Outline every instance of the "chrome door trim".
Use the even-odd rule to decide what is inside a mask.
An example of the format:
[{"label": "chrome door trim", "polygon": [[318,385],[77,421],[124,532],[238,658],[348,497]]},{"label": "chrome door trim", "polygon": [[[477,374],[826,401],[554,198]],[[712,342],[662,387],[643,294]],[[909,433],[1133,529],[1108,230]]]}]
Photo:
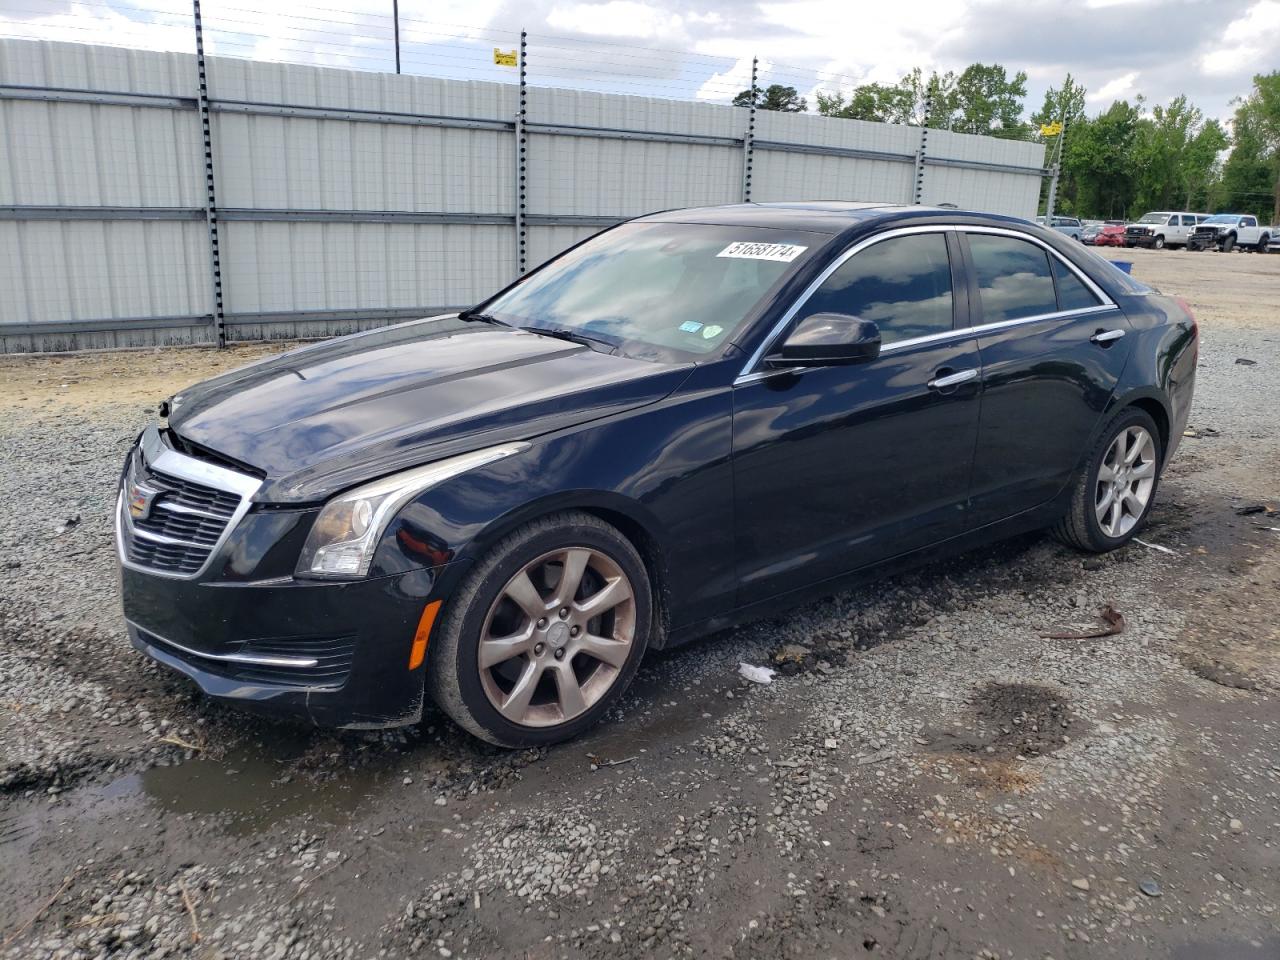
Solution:
[{"label": "chrome door trim", "polygon": [[839,255],[801,294],[770,331],[739,373],[733,385],[740,386],[783,373],[799,374],[813,368],[756,369],[764,356],[813,293],[848,259],[877,242],[900,236],[932,232],[982,233],[1009,236],[1034,243],[1056,258],[1075,274],[1100,301],[1099,305],[1053,312],[965,327],[890,343],[881,348],[881,355],[913,347],[917,345],[973,336],[1052,319],[1064,319],[1119,310],[1118,305],[1088,276],[1046,242],[1026,232],[1010,228],[951,224],[941,225],[932,224],[898,228],[864,239]]}]

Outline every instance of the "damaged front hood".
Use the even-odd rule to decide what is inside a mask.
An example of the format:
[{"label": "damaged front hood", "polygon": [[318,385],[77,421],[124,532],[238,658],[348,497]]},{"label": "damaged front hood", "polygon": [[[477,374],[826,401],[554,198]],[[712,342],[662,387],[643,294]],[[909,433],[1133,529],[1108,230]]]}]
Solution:
[{"label": "damaged front hood", "polygon": [[525,439],[661,400],[686,378],[693,365],[658,364],[597,352],[586,346],[513,329],[446,317],[412,322],[305,347],[248,366],[182,391],[170,401],[169,424],[181,439],[266,475],[257,500],[284,503],[316,502],[352,485],[399,470],[511,439]]}]

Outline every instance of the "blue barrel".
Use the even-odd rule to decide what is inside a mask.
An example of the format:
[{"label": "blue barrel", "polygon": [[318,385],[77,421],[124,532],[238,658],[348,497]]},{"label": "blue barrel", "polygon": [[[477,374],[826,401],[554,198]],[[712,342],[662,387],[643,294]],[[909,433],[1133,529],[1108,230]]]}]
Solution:
[{"label": "blue barrel", "polygon": [[1117,269],[1126,274],[1131,274],[1131,271],[1133,263],[1131,261],[1117,260],[1112,260],[1111,262]]}]

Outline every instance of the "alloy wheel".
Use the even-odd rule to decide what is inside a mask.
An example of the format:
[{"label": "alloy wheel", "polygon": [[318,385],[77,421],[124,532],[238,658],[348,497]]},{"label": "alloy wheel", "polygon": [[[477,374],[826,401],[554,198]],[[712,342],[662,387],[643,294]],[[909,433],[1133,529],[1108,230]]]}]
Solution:
[{"label": "alloy wheel", "polygon": [[1118,538],[1126,535],[1140,520],[1150,501],[1156,480],[1155,443],[1150,433],[1141,425],[1132,425],[1120,431],[1109,446],[1098,470],[1095,492],[1095,514],[1102,531],[1109,537]]},{"label": "alloy wheel", "polygon": [[585,712],[606,695],[618,679],[635,641],[636,612],[633,586],[621,567],[604,553],[588,547],[570,547],[542,555],[526,565],[509,580],[487,612],[476,653],[481,685],[492,706],[509,722],[523,726],[544,727],[565,723]]}]

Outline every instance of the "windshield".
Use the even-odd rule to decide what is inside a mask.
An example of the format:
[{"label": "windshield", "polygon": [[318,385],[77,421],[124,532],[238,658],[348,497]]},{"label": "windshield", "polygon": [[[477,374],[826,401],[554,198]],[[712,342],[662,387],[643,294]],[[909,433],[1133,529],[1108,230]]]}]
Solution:
[{"label": "windshield", "polygon": [[631,357],[666,360],[703,356],[722,349],[769,292],[831,238],[824,234],[749,227],[662,222],[625,224],[604,233],[571,250],[484,306],[482,312],[512,325],[570,331],[595,338]]},{"label": "windshield", "polygon": [[1228,224],[1232,225],[1236,224],[1239,218],[1232,215],[1214,215],[1200,222],[1208,224]]},{"label": "windshield", "polygon": [[1152,224],[1163,224],[1169,217],[1169,213],[1148,213],[1141,218],[1137,223]]}]

